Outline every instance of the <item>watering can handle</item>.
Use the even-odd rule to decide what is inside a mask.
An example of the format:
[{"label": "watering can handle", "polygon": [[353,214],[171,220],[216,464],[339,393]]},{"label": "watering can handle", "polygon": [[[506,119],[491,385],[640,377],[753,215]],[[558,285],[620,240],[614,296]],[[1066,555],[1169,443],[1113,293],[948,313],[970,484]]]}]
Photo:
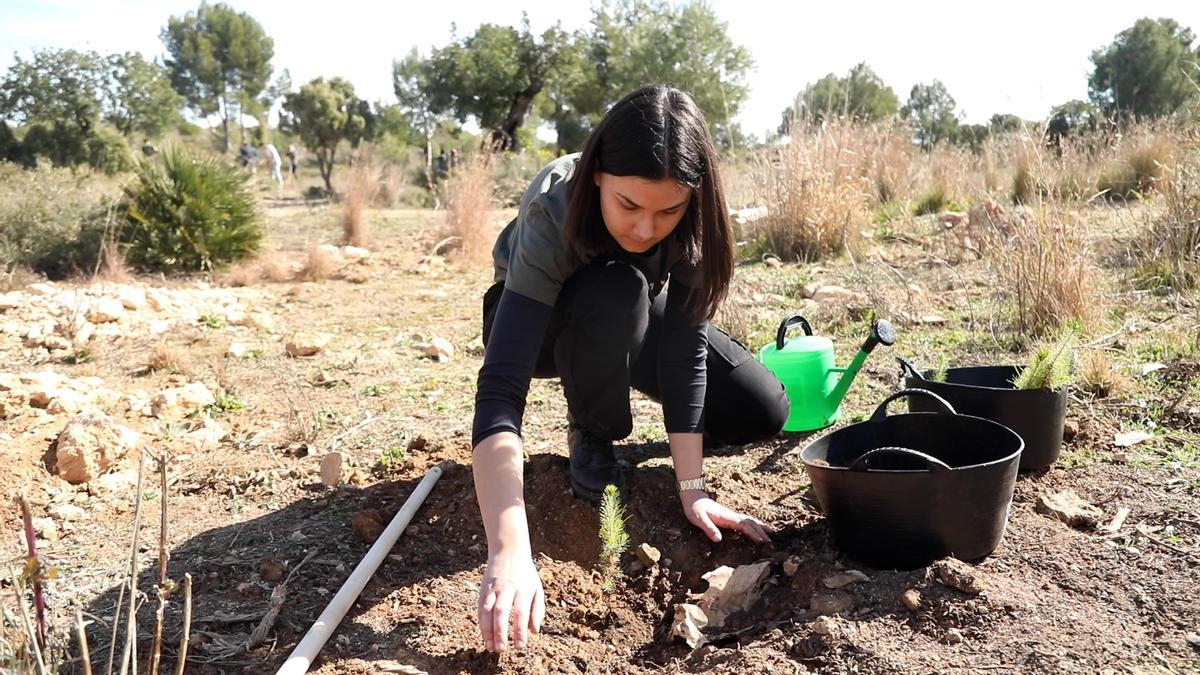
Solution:
[{"label": "watering can handle", "polygon": [[909,388],[896,392],[883,401],[869,420],[874,422],[878,422],[887,418],[887,408],[888,404],[897,399],[904,398],[915,395],[920,395],[932,398],[941,410],[939,414],[957,415],[957,413],[951,404],[943,398],[932,392],[927,390],[916,388]]},{"label": "watering can handle", "polygon": [[924,381],[926,378],[915,367],[910,361],[903,357],[898,356],[897,359],[901,367],[901,378],[907,376],[919,381]]},{"label": "watering can handle", "polygon": [[939,459],[923,452],[907,448],[891,446],[876,448],[865,453],[847,467],[852,471],[871,471],[870,460],[879,458],[912,459],[918,460],[924,464],[927,469],[935,473],[950,472],[951,467]]},{"label": "watering can handle", "polygon": [[799,314],[794,314],[787,317],[780,325],[777,332],[776,341],[776,346],[777,350],[783,350],[785,345],[785,337],[789,327],[799,324],[804,330],[806,335],[814,335],[809,321]]}]

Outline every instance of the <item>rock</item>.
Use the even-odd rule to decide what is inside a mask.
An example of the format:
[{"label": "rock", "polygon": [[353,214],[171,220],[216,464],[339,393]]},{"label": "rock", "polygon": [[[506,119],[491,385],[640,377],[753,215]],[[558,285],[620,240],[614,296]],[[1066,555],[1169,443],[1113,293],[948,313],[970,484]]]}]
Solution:
[{"label": "rock", "polygon": [[125,309],[137,311],[143,309],[147,303],[147,298],[145,290],[139,287],[129,286],[123,286],[118,294],[118,299]]},{"label": "rock", "polygon": [[822,302],[842,304],[852,304],[861,302],[862,298],[859,294],[844,287],[830,284],[820,286],[811,297],[818,302]]},{"label": "rock", "polygon": [[169,294],[163,289],[150,289],[145,295],[147,303],[152,310],[157,311],[167,311],[172,305]]},{"label": "rock", "polygon": [[1038,498],[1036,509],[1039,513],[1052,516],[1072,527],[1087,529],[1095,527],[1103,515],[1101,510],[1080,498],[1074,491],[1063,491],[1055,493],[1042,493]]},{"label": "rock", "polygon": [[817,617],[810,625],[814,633],[827,636],[835,634],[838,628],[837,621],[827,616],[822,615]]},{"label": "rock", "polygon": [[1153,434],[1144,431],[1136,430],[1131,432],[1119,433],[1114,436],[1114,445],[1117,447],[1129,447],[1153,438]]},{"label": "rock", "polygon": [[901,594],[900,599],[902,605],[910,611],[914,612],[919,609],[921,602],[921,594],[915,589],[908,589]]},{"label": "rock", "polygon": [[702,631],[709,623],[706,613],[697,605],[686,603],[682,603],[676,606],[670,634],[673,636],[683,638],[688,645],[694,649],[698,648],[706,642]]},{"label": "rock", "polygon": [[853,598],[847,593],[843,591],[816,592],[810,599],[810,609],[818,614],[825,615],[841,614],[852,609],[854,605]]},{"label": "rock", "polygon": [[28,286],[28,290],[37,295],[46,296],[54,295],[57,291],[52,285],[45,283],[35,283]]},{"label": "rock", "polygon": [[248,352],[248,347],[245,343],[232,342],[226,350],[226,355],[236,358],[243,358]]},{"label": "rock", "polygon": [[428,343],[421,343],[414,346],[422,351],[424,355],[435,359],[439,362],[448,362],[453,355],[455,347],[447,340],[443,338],[434,336]]},{"label": "rock", "polygon": [[802,297],[806,299],[812,299],[824,284],[818,281],[807,284],[801,289]]},{"label": "rock", "polygon": [[74,521],[82,518],[87,514],[82,508],[73,504],[66,503],[52,506],[48,509],[49,515],[56,520]]},{"label": "rock", "polygon": [[965,213],[948,211],[940,214],[938,218],[940,223],[948,229],[962,225],[969,222],[969,215]]},{"label": "rock", "polygon": [[450,296],[446,291],[438,289],[425,289],[414,292],[414,298],[418,300],[435,300],[446,299]]},{"label": "rock", "polygon": [[182,417],[215,404],[216,400],[211,391],[202,383],[195,382],[178,388],[170,388],[162,391],[150,401],[151,415],[158,418],[173,418]]},{"label": "rock", "polygon": [[138,438],[136,432],[115,423],[103,412],[96,410],[88,410],[73,416],[59,435],[55,444],[55,453],[54,467],[55,473],[70,483],[77,484],[95,479],[136,445]]},{"label": "rock", "polygon": [[921,324],[932,325],[943,325],[947,323],[947,320],[944,316],[936,314],[922,315],[919,320]]},{"label": "rock", "polygon": [[322,351],[332,341],[332,336],[324,333],[296,333],[287,342],[285,346],[286,351],[290,356],[297,357],[304,357],[313,356]]},{"label": "rock", "polygon": [[99,324],[104,323],[116,322],[126,315],[126,310],[121,301],[115,298],[100,298],[91,305],[86,313],[86,317],[88,321]]},{"label": "rock", "polygon": [[269,332],[274,330],[275,326],[274,318],[271,314],[264,312],[250,312],[247,318],[248,325]]},{"label": "rock", "polygon": [[105,474],[90,483],[90,487],[94,488],[97,492],[106,493],[123,493],[131,489],[136,485],[137,477],[137,472],[133,470],[126,470],[124,471],[116,471],[112,473]]},{"label": "rock", "polygon": [[968,594],[974,595],[983,591],[984,587],[980,574],[973,566],[953,558],[945,558],[935,562],[931,567],[941,583],[947,586]]},{"label": "rock", "polygon": [[646,543],[642,543],[634,550],[638,559],[647,570],[657,565],[661,558],[661,552],[656,548]]},{"label": "rock", "polygon": [[3,294],[0,294],[0,311],[8,311],[20,307],[22,303],[20,295],[17,293],[7,293]]},{"label": "rock", "polygon": [[964,641],[964,637],[959,629],[955,628],[949,628],[946,632],[944,639],[947,644],[960,644]]},{"label": "rock", "polygon": [[1078,423],[1074,420],[1068,419],[1064,421],[1063,436],[1063,441],[1070,443],[1078,436],[1079,430]]},{"label": "rock", "polygon": [[232,326],[245,326],[250,324],[250,320],[246,312],[242,307],[236,305],[230,307],[222,308],[221,313],[226,324]]},{"label": "rock", "polygon": [[782,564],[783,572],[789,577],[794,577],[802,563],[802,559],[796,555],[791,555]]},{"label": "rock", "polygon": [[761,592],[760,586],[770,573],[770,560],[748,565],[741,565],[736,568],[722,566],[703,575],[702,579],[708,582],[709,586],[698,604],[707,614],[710,626],[720,627],[729,614],[749,609],[758,599]]},{"label": "rock", "polygon": [[869,582],[870,578],[859,570],[849,570],[843,573],[827,577],[822,581],[825,587],[831,589],[838,589],[854,583],[865,582]]},{"label": "rock", "polygon": [[783,264],[782,260],[777,255],[770,253],[764,253],[762,257],[762,262],[767,266],[773,268],[780,268]]},{"label": "rock", "polygon": [[160,335],[164,334],[169,330],[173,323],[171,320],[155,319],[151,319],[147,325],[148,331],[153,335]]},{"label": "rock", "polygon": [[360,538],[364,542],[369,544],[374,543],[387,527],[382,515],[376,511],[363,511],[358,513],[352,518],[351,525],[353,530]]},{"label": "rock", "polygon": [[486,348],[481,336],[474,339],[466,346],[465,351],[469,354],[475,356],[482,356],[485,354]]},{"label": "rock", "polygon": [[339,452],[328,452],[322,459],[320,463],[320,476],[322,484],[329,488],[335,487],[340,483],[343,463],[343,455]]},{"label": "rock", "polygon": [[344,257],[351,260],[360,260],[369,257],[370,251],[365,248],[347,245],[342,247],[340,250],[340,254]]},{"label": "rock", "polygon": [[63,336],[51,334],[53,335],[46,335],[42,340],[42,346],[49,351],[58,350],[65,350],[70,349],[73,345],[72,341]]},{"label": "rock", "polygon": [[89,401],[89,397],[82,393],[71,390],[59,390],[46,407],[47,412],[54,414],[73,414],[79,411]]},{"label": "rock", "polygon": [[196,422],[183,436],[193,447],[197,451],[213,450],[219,447],[220,440],[226,436],[226,431],[215,421],[210,418],[206,417]]},{"label": "rock", "polygon": [[36,517],[31,519],[32,525],[35,532],[38,537],[47,541],[58,541],[59,537],[59,531],[56,523],[52,518]]},{"label": "rock", "polygon": [[276,583],[284,580],[285,567],[284,563],[280,560],[269,558],[263,558],[260,563],[260,578],[268,582]]},{"label": "rock", "polygon": [[1188,633],[1186,636],[1186,640],[1194,649],[1200,650],[1200,634],[1194,633]]}]

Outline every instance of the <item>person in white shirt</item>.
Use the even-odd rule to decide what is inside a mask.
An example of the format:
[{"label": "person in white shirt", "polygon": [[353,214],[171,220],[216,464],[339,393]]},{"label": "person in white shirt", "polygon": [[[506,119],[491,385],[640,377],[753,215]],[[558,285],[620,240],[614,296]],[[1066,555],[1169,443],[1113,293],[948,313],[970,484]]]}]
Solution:
[{"label": "person in white shirt", "polygon": [[284,180],[281,172],[282,162],[280,155],[274,145],[270,143],[264,143],[263,147],[268,159],[273,179],[282,187]]}]

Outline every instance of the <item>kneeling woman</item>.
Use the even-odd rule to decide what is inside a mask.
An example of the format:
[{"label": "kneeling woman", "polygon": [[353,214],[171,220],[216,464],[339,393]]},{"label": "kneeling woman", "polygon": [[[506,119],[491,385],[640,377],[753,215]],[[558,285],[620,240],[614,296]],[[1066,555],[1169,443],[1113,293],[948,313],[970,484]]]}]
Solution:
[{"label": "kneeling woman", "polygon": [[540,171],[522,199],[516,219],[502,232],[494,250],[496,284],[485,294],[483,316],[486,356],[479,374],[473,432],[473,467],[476,490],[488,540],[488,563],[480,591],[479,618],[486,648],[505,650],[511,610],[514,646],[522,649],[530,630],[537,632],[544,616],[544,593],[532,557],[523,498],[521,424],[530,377],[560,377],[568,405],[570,483],[575,496],[597,503],[606,485],[626,486],[612,444],[631,434],[630,388],[661,402],[682,506],[688,520],[714,541],[721,541],[721,528],[733,529],[758,542],[769,539],[763,523],[713,501],[705,490],[702,468],[703,440],[738,445],[775,436],[785,423],[789,405],[782,386],[744,347],[708,323],[727,292],[733,270],[733,236],[719,180],[715,149],[703,116],[687,93],[652,85],[633,92],[616,104],[591,134],[581,154],[561,157]]}]

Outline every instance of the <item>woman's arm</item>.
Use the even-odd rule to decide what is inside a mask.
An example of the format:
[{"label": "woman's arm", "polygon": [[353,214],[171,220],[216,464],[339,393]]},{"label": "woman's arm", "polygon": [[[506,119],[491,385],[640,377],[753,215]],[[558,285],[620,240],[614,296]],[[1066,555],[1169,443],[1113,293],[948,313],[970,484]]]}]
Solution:
[{"label": "woman's arm", "polygon": [[488,650],[500,652],[507,648],[509,618],[512,613],[514,647],[523,648],[529,631],[538,632],[544,616],[544,594],[532,558],[523,494],[523,451],[519,434],[529,385],[537,356],[553,309],[507,289],[501,293],[478,382],[473,430],[473,477],[488,544],[488,563],[480,588],[478,612],[482,638]]}]

